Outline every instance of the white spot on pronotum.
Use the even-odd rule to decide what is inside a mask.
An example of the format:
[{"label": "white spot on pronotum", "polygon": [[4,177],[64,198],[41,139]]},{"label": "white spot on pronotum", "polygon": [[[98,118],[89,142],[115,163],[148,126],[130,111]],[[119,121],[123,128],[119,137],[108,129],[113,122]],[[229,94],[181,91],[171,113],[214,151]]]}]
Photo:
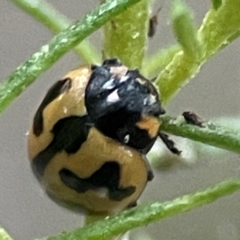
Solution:
[{"label": "white spot on pronotum", "polygon": [[114,88],[115,85],[114,80],[115,79],[111,79],[105,83],[102,87],[104,89],[110,89]]},{"label": "white spot on pronotum", "polygon": [[114,66],[116,67],[111,67],[110,69],[110,73],[114,76],[113,77],[121,78],[120,79],[124,76],[125,76],[128,70],[129,69],[125,66]]},{"label": "white spot on pronotum", "polygon": [[128,143],[130,139],[130,135],[128,134],[126,135],[125,135],[124,139],[124,143],[127,144]]},{"label": "white spot on pronotum", "polygon": [[28,130],[25,134],[25,136],[28,136],[29,135],[29,131]]},{"label": "white spot on pronotum", "polygon": [[151,94],[149,97],[149,101],[150,105],[156,102],[156,96],[155,96]]},{"label": "white spot on pronotum", "polygon": [[156,101],[156,96],[155,96],[151,94],[152,95],[150,95],[143,100],[143,105],[151,105],[155,103]]},{"label": "white spot on pronotum", "polygon": [[144,98],[143,103],[144,106],[147,105],[148,101],[148,98]]},{"label": "white spot on pronotum", "polygon": [[129,77],[125,75],[126,76],[122,76],[119,82],[121,83],[128,80]]},{"label": "white spot on pronotum", "polygon": [[113,91],[107,98],[107,102],[114,103],[112,102],[116,102],[120,100],[119,96],[117,92],[117,90]]}]

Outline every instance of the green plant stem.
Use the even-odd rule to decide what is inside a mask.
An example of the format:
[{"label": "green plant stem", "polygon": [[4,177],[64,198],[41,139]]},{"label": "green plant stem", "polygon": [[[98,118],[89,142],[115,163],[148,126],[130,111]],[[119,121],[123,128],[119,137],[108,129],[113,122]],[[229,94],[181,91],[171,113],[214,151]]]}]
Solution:
[{"label": "green plant stem", "polygon": [[100,240],[105,239],[141,226],[158,221],[167,217],[173,216],[193,209],[212,202],[216,200],[221,197],[228,195],[240,189],[240,179],[235,179],[237,180],[224,181],[206,189],[206,190],[183,196],[172,201],[168,201],[163,203],[159,202],[143,206],[143,205],[130,210],[124,211],[117,215],[85,226],[82,228],[77,229],[71,232],[65,232],[57,236],[49,237],[43,240],[67,240],[71,239],[75,240],[79,239],[86,240]]},{"label": "green plant stem", "polygon": [[139,3],[113,19],[104,26],[104,48],[103,53],[105,58],[118,57],[126,65],[130,68],[141,68],[146,50],[147,43],[148,39],[147,35],[149,26],[149,10],[151,1],[147,0],[141,0]]},{"label": "green plant stem", "polygon": [[3,227],[0,226],[0,240],[13,240]]},{"label": "green plant stem", "polygon": [[119,14],[127,9],[134,4],[135,4],[141,0],[112,0],[114,1],[109,1],[101,5],[91,12],[82,20],[78,21],[74,24],[54,37],[48,44],[43,46],[38,52],[34,54],[24,63],[17,68],[0,86],[0,113],[28,86],[43,72],[49,68],[61,57],[77,44],[96,30],[108,21],[113,17]]},{"label": "green plant stem", "polygon": [[[85,227],[86,225],[94,223],[98,221],[103,221],[107,218],[109,217],[107,215],[103,215],[99,214],[100,215],[94,215],[90,213],[85,216],[85,220],[84,225]],[[122,233],[124,234],[120,233],[122,234],[115,235],[109,238],[109,237],[102,239],[103,240],[120,240],[125,239],[124,235],[126,234]]]},{"label": "green plant stem", "polygon": [[[69,19],[60,13],[50,4],[46,1],[44,0],[38,1],[40,0],[12,0],[13,4],[14,3],[23,10],[30,15],[35,19],[40,22],[52,31],[52,32],[57,33],[65,29],[71,25],[71,23]],[[89,44],[91,43],[86,40],[83,40],[80,44],[75,47],[76,52],[85,62],[90,63],[98,63],[102,60],[93,45]]]},{"label": "green plant stem", "polygon": [[179,45],[174,45],[166,49],[162,49],[152,56],[151,56],[144,60],[144,63],[142,67],[141,72],[144,76],[149,77],[153,77],[154,73],[155,74],[167,66],[172,60],[175,54],[181,50],[181,46]]},{"label": "green plant stem", "polygon": [[207,13],[203,21],[202,25],[197,32],[197,36],[201,46],[202,55],[200,59],[197,60],[191,57],[182,51],[177,52],[170,63],[166,67],[157,78],[156,83],[159,86],[162,98],[163,104],[166,104],[185,84],[189,82],[189,78],[194,77],[198,72],[200,68],[206,61],[208,59],[230,43],[231,41],[235,39],[235,34],[239,31],[240,27],[240,17],[239,10],[240,0],[227,0],[217,9],[219,10],[212,9]]},{"label": "green plant stem", "polygon": [[207,144],[224,149],[238,153],[240,153],[240,131],[239,131],[211,123],[207,123],[202,127],[197,126],[185,123],[183,118],[176,118],[165,116],[161,118],[162,122],[161,126],[161,130],[179,136],[191,139],[192,140],[200,142]]}]

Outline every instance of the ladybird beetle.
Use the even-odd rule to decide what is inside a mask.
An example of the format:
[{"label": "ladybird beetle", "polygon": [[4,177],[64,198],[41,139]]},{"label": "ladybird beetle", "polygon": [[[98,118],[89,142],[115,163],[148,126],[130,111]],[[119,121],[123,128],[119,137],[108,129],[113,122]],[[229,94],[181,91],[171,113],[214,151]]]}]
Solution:
[{"label": "ladybird beetle", "polygon": [[152,83],[141,75],[138,70],[130,70],[117,59],[108,59],[100,66],[95,65],[83,66],[69,73],[61,80],[57,82],[50,88],[35,114],[28,138],[28,152],[34,174],[51,197],[60,201],[81,207],[91,212],[111,214],[135,205],[137,200],[145,188],[147,181],[151,180],[153,176],[145,156],[156,140],[160,124],[159,115],[164,113],[160,103],[158,92]]}]

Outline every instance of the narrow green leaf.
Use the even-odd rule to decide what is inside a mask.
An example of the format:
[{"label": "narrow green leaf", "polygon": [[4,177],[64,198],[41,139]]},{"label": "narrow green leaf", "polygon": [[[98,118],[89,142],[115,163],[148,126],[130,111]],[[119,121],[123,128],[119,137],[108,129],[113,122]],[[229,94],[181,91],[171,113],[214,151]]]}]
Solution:
[{"label": "narrow green leaf", "polygon": [[[14,3],[23,10],[30,15],[35,19],[40,22],[52,31],[52,32],[57,33],[65,29],[71,25],[71,23],[69,19],[65,16],[58,12],[51,4],[44,0],[38,1],[40,0],[12,0],[13,4]],[[99,63],[101,59],[93,45],[91,45],[89,41],[85,40],[83,40],[79,45],[74,48],[76,52],[85,62],[90,63]]]},{"label": "narrow green leaf", "polygon": [[195,58],[189,57],[185,52],[181,51],[177,52],[167,67],[161,72],[156,81],[161,93],[162,99],[163,104],[166,104],[182,87],[189,82],[189,79],[194,77],[198,73],[201,66],[213,55],[220,51],[222,48],[227,46],[228,44],[239,36],[240,22],[240,13],[239,15],[240,0],[225,0],[221,7],[216,12],[213,8],[207,13],[200,28],[197,33],[199,41],[201,42],[201,58],[197,62]]},{"label": "narrow green leaf", "polygon": [[235,179],[237,180],[226,181],[219,183],[214,186],[210,187],[205,190],[190,194],[177,198],[174,200],[161,203],[162,202],[157,202],[152,204],[144,205],[134,208],[130,210],[124,211],[115,216],[107,218],[101,221],[96,222],[75,230],[71,232],[65,232],[57,236],[49,237],[40,240],[75,240],[79,239],[84,240],[103,240],[108,238],[128,231],[132,229],[152,223],[168,217],[176,215],[180,213],[186,212],[201,206],[215,201],[219,198],[230,194],[240,189],[240,179]]},{"label": "narrow green leaf", "polygon": [[194,125],[188,124],[184,121],[183,117],[178,118],[174,118],[167,116],[165,116],[160,119],[162,120],[161,129],[162,130],[175,135],[188,138],[195,141],[201,142],[207,144],[224,149],[238,153],[240,153],[240,131],[212,123],[205,123],[203,127],[199,127]]},{"label": "narrow green leaf", "polygon": [[201,52],[200,44],[197,38],[197,32],[196,27],[195,25],[192,11],[189,8],[182,0],[176,0],[173,2],[172,9],[172,22],[174,33],[179,43],[183,48],[183,51],[190,57],[196,60],[200,58]]},{"label": "narrow green leaf", "polygon": [[141,70],[142,74],[147,77],[153,77],[153,75],[154,73],[156,77],[157,72],[159,72],[169,64],[172,60],[174,55],[182,49],[181,46],[178,45],[174,45],[166,49],[159,50],[157,53],[150,57],[145,60]]},{"label": "narrow green leaf", "polygon": [[240,27],[240,16],[239,12],[240,6],[240,0],[225,0],[221,7],[216,12],[214,9],[209,11],[206,15],[201,26],[198,31],[198,38],[201,39],[204,55],[202,60],[206,60],[225,46],[229,45],[234,38],[232,37],[237,33],[239,33]]},{"label": "narrow green leaf", "polygon": [[78,21],[74,24],[54,37],[48,44],[43,46],[39,51],[31,56],[26,62],[21,65],[6,79],[3,82],[0,86],[0,113],[24,90],[43,72],[49,68],[61,57],[77,44],[92,33],[97,29],[103,25],[113,17],[119,14],[134,4],[135,4],[141,0],[113,0],[102,4],[90,13],[82,20]]}]

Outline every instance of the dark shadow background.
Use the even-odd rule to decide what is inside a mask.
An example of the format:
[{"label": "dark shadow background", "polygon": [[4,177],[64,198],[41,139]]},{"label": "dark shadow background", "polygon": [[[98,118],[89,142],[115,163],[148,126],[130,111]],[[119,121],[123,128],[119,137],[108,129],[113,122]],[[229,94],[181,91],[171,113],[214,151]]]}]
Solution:
[{"label": "dark shadow background", "polygon": [[[4,226],[16,240],[28,240],[58,233],[64,230],[70,230],[82,224],[84,220],[82,216],[59,207],[46,196],[33,176],[28,162],[26,150],[26,134],[37,106],[50,85],[70,70],[79,65],[79,59],[71,52],[64,57],[33,84],[5,111],[0,116],[0,144],[1,152],[0,159],[1,163],[0,172],[0,224]],[[240,60],[240,54],[239,39],[205,64],[200,72],[190,84],[185,87],[167,107],[168,114],[178,115],[187,110],[193,110],[206,119],[214,119],[220,117],[238,117],[240,112],[239,102],[240,98],[239,64]],[[171,240],[175,239],[182,240],[239,240],[240,212],[239,204],[240,194],[236,193],[213,203],[189,212],[151,225],[141,230],[147,231],[153,239]],[[155,171],[155,180],[149,184],[142,197],[141,202],[153,202],[159,200],[169,200],[187,193],[201,189],[225,179],[239,175],[239,156],[232,154],[223,154],[217,158],[203,153],[192,166],[178,166],[162,171]],[[1,80],[6,77],[21,63],[51,39],[52,35],[46,28],[21,11],[8,0],[0,0],[0,60]],[[154,39],[150,40],[150,53],[175,43],[169,22],[170,1],[155,1],[155,10],[162,6],[159,16],[158,31]],[[48,1],[55,5],[57,9],[73,20],[78,19],[83,16],[99,2],[95,0],[82,1],[72,0],[68,1],[60,0]],[[210,5],[210,1],[187,0],[188,4],[193,8],[198,26]],[[100,32],[90,37],[100,50],[101,43],[99,39]],[[143,236],[135,239],[143,239]],[[143,233],[138,231],[139,236]]]}]

